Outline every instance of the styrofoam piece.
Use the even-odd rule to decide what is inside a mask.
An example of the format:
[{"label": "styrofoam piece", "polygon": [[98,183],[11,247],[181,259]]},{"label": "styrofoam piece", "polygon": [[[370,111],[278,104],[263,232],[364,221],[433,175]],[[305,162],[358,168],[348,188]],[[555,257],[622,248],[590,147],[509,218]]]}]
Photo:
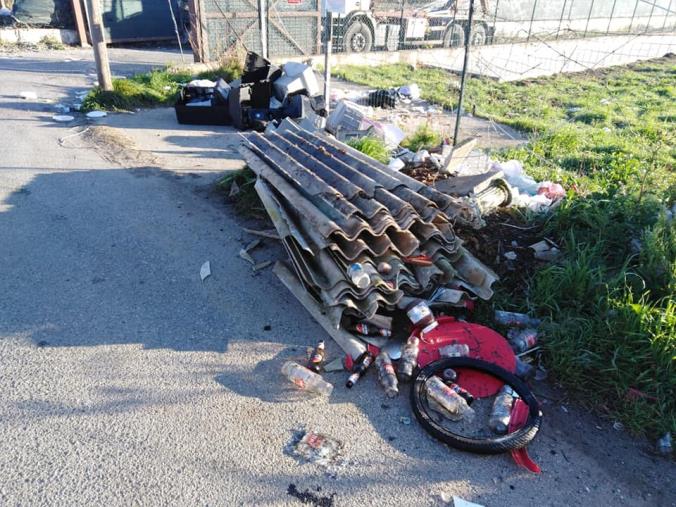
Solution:
[{"label": "styrofoam piece", "polygon": [[105,111],[94,110],[96,111],[91,111],[86,114],[87,118],[93,119],[102,118],[108,115]]},{"label": "styrofoam piece", "polygon": [[74,120],[74,117],[70,115],[55,115],[51,117],[53,118],[52,119],[57,122],[64,123],[69,122]]},{"label": "styrofoam piece", "polygon": [[188,86],[201,88],[212,88],[216,86],[216,82],[206,79],[196,79],[196,80],[189,81]]}]

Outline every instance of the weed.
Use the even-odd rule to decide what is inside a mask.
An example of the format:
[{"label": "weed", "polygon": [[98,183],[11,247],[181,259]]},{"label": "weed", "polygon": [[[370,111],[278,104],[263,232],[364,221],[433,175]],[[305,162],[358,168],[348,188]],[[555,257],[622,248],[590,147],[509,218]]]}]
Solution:
[{"label": "weed", "polygon": [[48,49],[53,50],[61,50],[65,49],[65,45],[59,40],[53,36],[46,35],[40,39],[39,44],[44,46]]},{"label": "weed", "polygon": [[381,139],[369,136],[351,140],[346,143],[350,146],[374,159],[383,163],[387,163],[389,161],[390,157],[389,151],[384,143]]},{"label": "weed", "polygon": [[[216,184],[217,187],[233,205],[236,213],[246,216],[262,216],[261,210],[263,210],[263,206],[254,187],[256,180],[256,175],[247,165],[240,170],[231,172],[219,180]],[[233,184],[236,184],[239,189],[234,195],[231,195]]]},{"label": "weed", "polygon": [[440,134],[435,131],[427,124],[421,124],[415,132],[404,140],[401,144],[404,147],[416,152],[422,149],[429,149],[438,146],[442,140]]}]

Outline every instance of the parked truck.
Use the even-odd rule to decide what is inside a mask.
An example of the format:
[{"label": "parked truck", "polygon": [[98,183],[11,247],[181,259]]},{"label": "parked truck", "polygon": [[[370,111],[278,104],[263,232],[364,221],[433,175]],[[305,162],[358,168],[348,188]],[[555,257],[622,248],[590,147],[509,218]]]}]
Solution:
[{"label": "parked truck", "polygon": [[[464,44],[466,31],[469,25],[469,0],[441,0],[425,3],[406,1],[398,4],[384,0],[327,0],[326,7],[333,15],[333,43],[337,50],[359,53],[374,50],[393,50],[420,47],[456,47]],[[494,27],[489,20],[490,16],[487,0],[476,1],[471,34],[471,44],[482,45],[492,40]]]}]

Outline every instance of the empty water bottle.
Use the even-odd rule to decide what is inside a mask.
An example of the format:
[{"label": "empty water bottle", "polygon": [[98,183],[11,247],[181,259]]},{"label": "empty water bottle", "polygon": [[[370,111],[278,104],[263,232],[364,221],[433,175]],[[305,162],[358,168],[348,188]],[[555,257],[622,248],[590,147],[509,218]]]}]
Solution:
[{"label": "empty water bottle", "polygon": [[300,389],[321,394],[328,396],[332,393],[333,385],[325,381],[321,376],[298,364],[292,361],[286,361],[282,367],[282,373],[295,385]]},{"label": "empty water bottle", "polygon": [[469,355],[470,351],[468,344],[459,344],[455,343],[443,347],[439,349],[439,353],[441,357],[445,358],[452,357],[465,357]]},{"label": "empty water bottle", "polygon": [[488,423],[491,430],[496,433],[502,435],[507,433],[511,414],[513,399],[513,391],[511,387],[507,385],[504,385],[494,400]]},{"label": "empty water bottle", "polygon": [[507,339],[515,352],[517,354],[525,351],[535,346],[538,339],[538,334],[536,330],[532,328],[525,329],[510,329],[507,334]]},{"label": "empty water bottle", "polygon": [[495,321],[499,324],[506,326],[522,327],[536,327],[540,325],[541,320],[528,316],[527,314],[497,310],[495,312]]},{"label": "empty water bottle", "polygon": [[469,406],[465,399],[454,390],[448,386],[437,376],[433,376],[426,381],[425,388],[428,396],[443,408],[449,419],[456,421],[463,419],[470,421],[474,418],[475,414],[474,410]]},{"label": "empty water bottle", "polygon": [[410,381],[412,377],[414,369],[417,367],[417,363],[419,352],[419,338],[415,336],[410,336],[403,348],[397,372],[400,380],[404,382]]},{"label": "empty water bottle", "polygon": [[347,274],[352,282],[355,286],[361,289],[365,289],[371,284],[371,279],[364,265],[360,263],[354,263],[349,265],[347,270]]},{"label": "empty water bottle", "polygon": [[391,359],[387,353],[383,351],[376,357],[375,364],[378,371],[378,378],[381,385],[385,391],[386,395],[391,398],[395,397],[399,394],[397,377]]}]

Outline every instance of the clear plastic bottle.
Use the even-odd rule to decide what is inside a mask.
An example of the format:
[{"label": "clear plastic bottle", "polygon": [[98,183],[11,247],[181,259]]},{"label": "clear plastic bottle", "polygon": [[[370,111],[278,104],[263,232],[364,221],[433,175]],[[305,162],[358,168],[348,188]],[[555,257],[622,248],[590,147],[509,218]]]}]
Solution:
[{"label": "clear plastic bottle", "polygon": [[291,361],[286,361],[282,367],[281,371],[288,379],[300,389],[328,396],[332,393],[333,385],[327,382],[319,375],[311,371],[298,363]]},{"label": "clear plastic bottle", "polygon": [[399,394],[398,381],[391,359],[387,353],[383,351],[376,358],[375,363],[378,373],[378,378],[381,385],[385,391],[386,395],[391,398],[395,397]]},{"label": "clear plastic bottle", "polygon": [[537,330],[530,328],[524,329],[510,329],[507,334],[507,339],[515,352],[517,354],[525,351],[533,347],[537,344],[538,338]]},{"label": "clear plastic bottle", "polygon": [[347,270],[347,274],[350,279],[355,286],[361,289],[366,289],[371,283],[371,278],[366,269],[364,265],[360,263],[354,263],[349,265]]},{"label": "clear plastic bottle", "polygon": [[455,343],[443,347],[439,349],[439,353],[441,357],[445,358],[452,357],[464,357],[469,356],[470,350],[468,344],[461,344]]},{"label": "clear plastic bottle", "polygon": [[511,387],[507,385],[504,385],[499,392],[494,401],[490,415],[488,424],[491,430],[496,434],[503,435],[507,433],[511,414],[513,399],[513,391]]},{"label": "clear plastic bottle", "polygon": [[523,327],[537,327],[541,322],[539,319],[533,318],[526,314],[496,310],[495,313],[495,321],[499,324],[506,326]]},{"label": "clear plastic bottle", "polygon": [[410,336],[403,348],[397,372],[399,379],[404,382],[409,382],[412,377],[414,369],[417,367],[417,363],[419,352],[419,338],[416,336]]},{"label": "clear plastic bottle", "polygon": [[428,396],[433,400],[447,412],[448,418],[455,421],[463,419],[470,421],[474,420],[475,414],[473,409],[467,404],[466,400],[450,387],[445,384],[438,376],[432,376],[426,382],[425,386]]},{"label": "clear plastic bottle", "polygon": [[368,351],[366,351],[355,361],[352,374],[348,378],[346,385],[347,388],[351,388],[358,382],[361,377],[367,370],[374,361],[374,356]]}]

